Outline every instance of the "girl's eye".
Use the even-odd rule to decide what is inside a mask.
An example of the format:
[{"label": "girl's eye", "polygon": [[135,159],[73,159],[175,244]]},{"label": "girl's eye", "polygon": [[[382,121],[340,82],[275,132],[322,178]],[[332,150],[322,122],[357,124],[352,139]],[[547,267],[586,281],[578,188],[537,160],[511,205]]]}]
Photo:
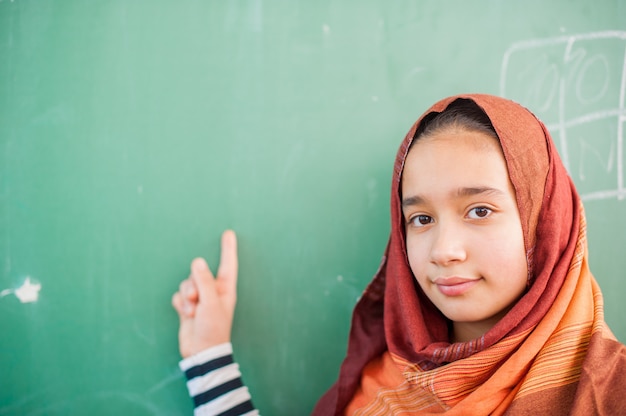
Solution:
[{"label": "girl's eye", "polygon": [[411,225],[412,225],[416,227],[422,227],[429,224],[433,222],[433,218],[427,215],[417,215],[413,217],[410,220]]},{"label": "girl's eye", "polygon": [[477,207],[472,209],[471,209],[468,215],[469,218],[473,219],[477,219],[484,218],[490,215],[492,211],[491,209],[484,207]]}]

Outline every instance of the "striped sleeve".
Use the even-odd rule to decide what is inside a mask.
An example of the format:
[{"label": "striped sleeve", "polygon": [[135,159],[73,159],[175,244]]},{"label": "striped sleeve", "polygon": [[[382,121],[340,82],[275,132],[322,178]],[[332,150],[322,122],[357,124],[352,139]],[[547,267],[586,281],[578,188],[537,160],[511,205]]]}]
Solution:
[{"label": "striped sleeve", "polygon": [[239,367],[233,360],[232,347],[231,343],[224,343],[201,352],[185,359],[180,362],[180,368],[185,373],[187,380],[187,386],[190,394],[193,399],[195,408],[194,416],[237,416],[241,415],[250,416],[258,416],[258,412],[254,407],[247,387],[243,384]]}]

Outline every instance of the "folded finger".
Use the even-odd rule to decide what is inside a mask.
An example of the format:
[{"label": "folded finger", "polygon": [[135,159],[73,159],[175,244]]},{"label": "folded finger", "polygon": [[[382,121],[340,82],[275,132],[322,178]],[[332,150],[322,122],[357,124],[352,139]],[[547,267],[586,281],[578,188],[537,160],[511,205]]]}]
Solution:
[{"label": "folded finger", "polygon": [[181,318],[181,319],[186,316],[186,314],[184,310],[183,302],[183,298],[180,292],[176,292],[172,297],[172,305]]},{"label": "folded finger", "polygon": [[188,301],[193,302],[197,302],[199,296],[197,287],[193,279],[191,278],[182,281],[179,287],[179,291],[184,298]]},{"label": "folded finger", "polygon": [[214,277],[210,270],[206,261],[202,258],[197,258],[192,261],[191,268],[191,274],[190,279],[194,284],[200,300],[204,299],[207,300],[212,296],[215,290],[214,287],[215,284]]}]

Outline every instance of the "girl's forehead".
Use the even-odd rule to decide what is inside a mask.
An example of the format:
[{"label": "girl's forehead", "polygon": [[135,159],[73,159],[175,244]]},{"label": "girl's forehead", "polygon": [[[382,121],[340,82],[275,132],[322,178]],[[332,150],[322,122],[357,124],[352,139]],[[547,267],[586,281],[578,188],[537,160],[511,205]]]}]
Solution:
[{"label": "girl's forehead", "polygon": [[498,155],[505,157],[498,138],[483,132],[456,128],[450,128],[433,133],[435,134],[424,135],[414,140],[407,155],[407,159],[419,152],[434,153],[453,150],[462,146],[464,149],[486,154],[483,157],[493,157],[494,152]]},{"label": "girl's forehead", "polygon": [[504,189],[509,188],[510,182],[505,158],[496,139],[482,132],[467,132],[463,131],[420,138],[409,151],[402,176],[402,190],[406,192],[410,187],[437,189],[437,186],[453,187],[457,184],[465,186],[485,186],[489,183]]}]

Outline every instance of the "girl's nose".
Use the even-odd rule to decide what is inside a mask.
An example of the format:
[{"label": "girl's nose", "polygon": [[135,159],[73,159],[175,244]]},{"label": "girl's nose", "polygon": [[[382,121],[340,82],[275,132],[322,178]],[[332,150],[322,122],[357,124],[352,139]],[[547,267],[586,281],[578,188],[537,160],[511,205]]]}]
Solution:
[{"label": "girl's nose", "polygon": [[437,228],[433,236],[430,255],[432,263],[443,266],[458,262],[462,262],[466,260],[467,256],[462,230],[452,225],[438,224]]}]

